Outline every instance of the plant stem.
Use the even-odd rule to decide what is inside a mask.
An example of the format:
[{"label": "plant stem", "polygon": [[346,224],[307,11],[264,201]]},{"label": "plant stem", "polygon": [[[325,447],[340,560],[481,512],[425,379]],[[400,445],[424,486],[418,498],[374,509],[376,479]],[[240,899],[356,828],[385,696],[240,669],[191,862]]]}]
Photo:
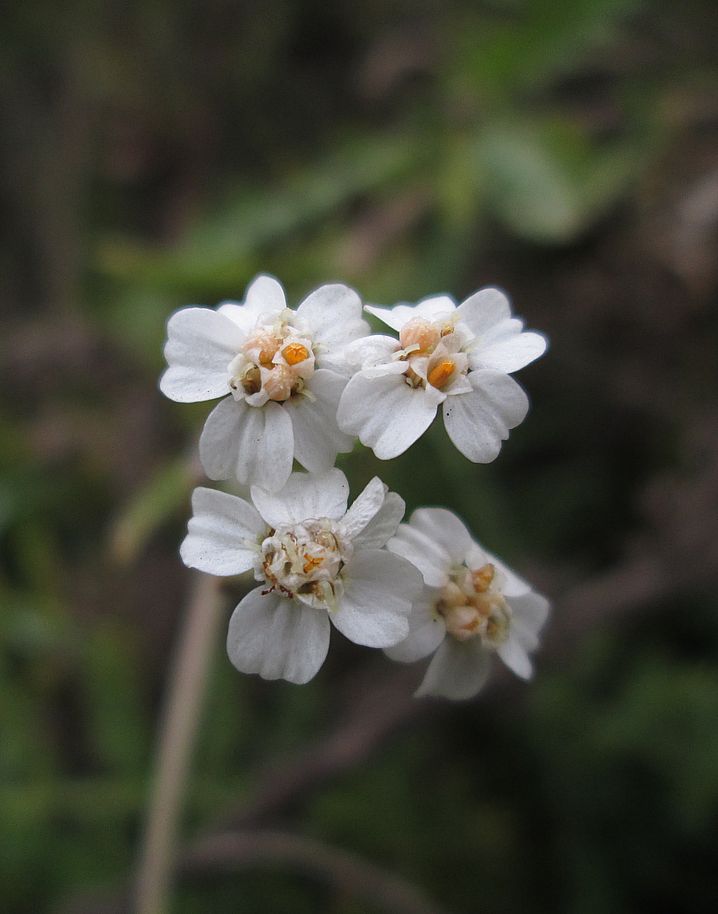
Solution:
[{"label": "plant stem", "polygon": [[139,860],[134,905],[135,914],[166,914],[169,905],[177,830],[180,818],[193,749],[200,720],[202,705],[211,667],[211,659],[221,618],[220,580],[206,575],[196,575],[170,676],[159,736],[155,771],[149,800],[145,832]]}]

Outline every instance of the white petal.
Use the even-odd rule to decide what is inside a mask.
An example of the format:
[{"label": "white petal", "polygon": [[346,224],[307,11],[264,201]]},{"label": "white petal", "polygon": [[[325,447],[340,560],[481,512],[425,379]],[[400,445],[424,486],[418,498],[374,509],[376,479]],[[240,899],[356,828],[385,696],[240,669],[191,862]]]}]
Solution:
[{"label": "white petal", "polygon": [[340,428],[347,433],[358,435],[363,444],[371,448],[379,459],[390,459],[402,453],[418,439],[433,421],[438,404],[444,398],[435,396],[432,389],[413,388],[406,384],[402,376],[393,375],[370,379],[362,372],[352,378],[342,394],[337,415]]},{"label": "white petal", "polygon": [[181,546],[180,551],[183,562],[190,567],[219,576],[240,574],[252,568],[259,553],[259,542],[266,534],[267,526],[253,506],[242,499],[220,491],[200,487],[194,490],[192,498],[193,515],[188,524],[188,533]]},{"label": "white petal", "polygon": [[342,349],[350,342],[366,335],[371,331],[368,325],[363,319],[361,299],[353,289],[341,284],[328,284],[320,287],[308,295],[297,309],[297,314],[310,330],[313,340],[319,344],[318,363],[322,365],[322,354]]},{"label": "white petal", "polygon": [[434,695],[456,700],[468,699],[477,694],[487,679],[490,663],[489,655],[481,646],[480,639],[475,638],[461,643],[449,635],[443,641],[432,659],[422,682],[416,693],[417,696]]},{"label": "white petal", "polygon": [[412,603],[421,590],[421,577],[412,565],[399,557],[383,550],[359,550],[344,569],[342,576],[345,586],[339,607],[331,616],[333,623],[348,638],[355,643],[372,647],[387,647],[397,643],[405,638],[409,631],[408,618]]},{"label": "white petal", "polygon": [[403,375],[408,371],[409,365],[408,361],[393,360],[366,367],[362,370],[362,374],[365,378],[370,379],[391,375]]},{"label": "white petal", "polygon": [[389,540],[387,547],[390,551],[405,558],[417,567],[421,573],[427,585],[434,587],[443,587],[448,581],[448,572],[452,563],[451,558],[443,546],[433,538],[409,524],[400,524],[395,536]]},{"label": "white petal", "polygon": [[219,403],[208,417],[201,435],[199,445],[201,463],[211,479],[226,479],[234,475],[243,484],[257,484],[276,491],[283,486],[290,474],[293,458],[294,444],[291,418],[279,404],[270,401],[261,407],[253,407],[229,397]]},{"label": "white petal", "polygon": [[518,425],[525,417],[528,410],[528,399],[520,386],[509,376],[503,373],[487,370],[481,370],[468,374],[475,393],[451,397],[444,405],[444,420],[447,432],[455,445],[468,459],[478,463],[488,463],[495,459],[500,450],[502,441],[508,438],[509,430]]},{"label": "white petal", "polygon": [[310,472],[324,472],[333,466],[337,454],[351,451],[355,439],[339,430],[336,417],[339,400],[347,379],[331,371],[320,369],[314,373],[306,386],[312,397],[294,396],[283,405],[292,422],[294,437],[294,457]]},{"label": "white petal", "polygon": [[464,561],[472,544],[471,536],[463,523],[453,512],[442,508],[424,508],[414,511],[410,519],[410,525],[423,533],[430,539],[441,545],[454,563],[459,564]]},{"label": "white petal", "polygon": [[364,310],[377,317],[394,330],[399,331],[409,320],[419,317],[429,320],[434,320],[441,316],[452,313],[457,307],[451,296],[441,295],[427,298],[414,305],[400,304],[390,308],[384,308],[366,305]]},{"label": "white petal", "polygon": [[281,284],[273,277],[262,274],[254,279],[247,288],[244,303],[224,302],[219,306],[218,311],[239,326],[246,333],[250,333],[256,326],[260,318],[264,321],[270,321],[286,308],[286,298]]},{"label": "white petal", "polygon": [[232,322],[211,308],[184,308],[170,317],[167,329],[168,337],[164,353],[169,366],[160,380],[160,388],[165,395],[178,402],[194,402],[217,398],[229,392],[229,379],[228,366],[239,350],[244,340],[244,335]]},{"label": "white petal", "polygon": [[218,313],[230,320],[247,335],[254,329],[257,321],[257,315],[241,303],[227,301],[220,304],[217,309]]},{"label": "white petal", "polygon": [[503,291],[497,288],[488,287],[480,290],[470,296],[459,306],[457,315],[461,322],[465,323],[475,335],[481,336],[487,333],[499,322],[511,317],[511,310],[509,300]]},{"label": "white petal", "polygon": [[367,525],[375,516],[383,504],[388,488],[378,477],[374,477],[357,497],[345,515],[342,519],[342,526],[350,538],[354,539]]},{"label": "white petal", "polygon": [[526,651],[517,638],[512,634],[505,642],[498,647],[497,652],[502,661],[518,676],[523,679],[527,679],[531,678],[533,671],[532,663]]},{"label": "white petal", "polygon": [[285,486],[280,492],[273,494],[260,487],[252,487],[251,492],[253,502],[264,519],[274,528],[282,524],[301,523],[309,519],[327,518],[337,520],[346,513],[349,488],[345,475],[338,469],[334,468],[323,474],[293,473]]},{"label": "white petal", "polygon": [[539,357],[545,352],[547,344],[546,340],[542,335],[535,332],[519,332],[506,335],[484,346],[475,348],[470,354],[470,364],[472,369],[486,368],[511,373],[524,367]]},{"label": "white petal", "polygon": [[539,643],[538,634],[546,621],[550,607],[549,602],[546,598],[534,592],[530,592],[521,596],[510,598],[510,604],[512,612],[511,630],[522,647],[527,651],[532,651],[536,649]]},{"label": "white petal", "polygon": [[388,657],[399,662],[413,662],[427,656],[436,650],[446,635],[446,627],[443,619],[434,612],[441,592],[435,588],[424,587],[422,593],[414,603],[409,618],[409,633],[406,639],[395,646],[384,650]]},{"label": "white petal", "polygon": [[250,409],[244,402],[236,402],[230,396],[221,401],[208,416],[201,434],[199,444],[200,460],[205,471],[212,480],[227,479],[235,475],[238,447],[239,427]]},{"label": "white petal", "polygon": [[415,307],[414,314],[427,320],[434,320],[452,314],[458,309],[454,300],[450,295],[443,294],[443,295],[430,296],[418,302]]},{"label": "white petal", "polygon": [[347,364],[354,372],[367,367],[390,361],[393,354],[400,349],[400,344],[395,338],[381,335],[373,335],[356,339],[345,348],[344,353]]},{"label": "white petal", "polygon": [[275,277],[265,274],[259,274],[249,285],[245,294],[245,306],[257,314],[280,312],[286,307],[286,297],[282,285]]},{"label": "white petal", "polygon": [[230,620],[227,641],[227,651],[232,664],[242,672],[259,674],[262,678],[272,680],[281,678],[297,684],[305,683],[315,675],[324,661],[328,650],[330,627],[325,611],[312,608],[293,600],[278,596],[274,593],[263,594],[261,586],[249,593],[236,607]]},{"label": "white petal", "polygon": [[388,492],[381,507],[364,529],[355,537],[354,542],[355,547],[368,548],[382,548],[395,533],[404,515],[405,509],[405,502],[396,492]]}]

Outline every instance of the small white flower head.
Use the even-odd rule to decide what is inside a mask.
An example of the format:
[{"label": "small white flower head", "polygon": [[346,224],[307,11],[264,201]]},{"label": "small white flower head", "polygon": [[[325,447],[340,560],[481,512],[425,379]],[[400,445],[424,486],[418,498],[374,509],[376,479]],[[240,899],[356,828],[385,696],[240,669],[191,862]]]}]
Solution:
[{"label": "small white flower head", "polygon": [[499,289],[485,288],[473,294],[459,306],[448,296],[429,297],[414,306],[399,305],[391,309],[372,307],[365,308],[399,333],[399,341],[387,336],[375,336],[352,343],[345,352],[357,372],[343,391],[337,417],[342,431],[355,435],[381,459],[390,459],[404,452],[430,426],[441,404],[446,431],[457,448],[471,461],[485,464],[495,459],[510,430],[524,419],[529,407],[525,392],[509,375],[539,357],[546,349],[546,339],[538,333],[523,331],[523,322],[511,316],[509,301]]},{"label": "small white flower head", "polygon": [[293,473],[284,489],[277,495],[255,485],[251,490],[252,504],[235,496],[201,487],[193,493],[193,515],[180,553],[186,565],[214,575],[237,575],[252,569],[259,585],[238,604],[230,620],[227,644],[230,661],[242,672],[258,674],[266,679],[282,678],[295,683],[308,682],[320,669],[329,648],[330,622],[352,642],[373,647],[388,647],[404,639],[409,631],[408,614],[422,587],[421,575],[409,561],[382,548],[396,530],[404,513],[404,502],[375,476],[347,511],[348,483],[342,471],[333,469],[323,475]]},{"label": "small white flower head", "polygon": [[519,678],[530,679],[533,670],[529,654],[538,647],[538,634],[548,615],[549,603],[506,566],[473,541],[464,524],[450,510],[425,507],[414,512],[408,524],[402,524],[387,546],[391,551],[410,560],[421,572],[426,585],[411,612],[409,636],[401,643],[385,651],[387,655],[398,661],[409,662],[434,654],[416,695],[433,695],[456,699],[470,698],[480,691],[488,675],[491,655],[495,653]]},{"label": "small white flower head", "polygon": [[307,296],[295,311],[287,308],[284,292],[277,279],[261,274],[248,287],[244,303],[223,303],[216,309],[192,307],[179,310],[169,320],[165,355],[169,366],[161,378],[160,388],[169,398],[181,402],[194,402],[224,397],[208,417],[200,439],[200,460],[211,479],[226,479],[236,476],[240,483],[261,485],[274,492],[281,488],[288,479],[294,459],[311,472],[324,472],[332,466],[338,453],[351,450],[353,438],[339,430],[336,420],[337,403],[348,378],[344,353],[346,345],[369,332],[356,292],[340,284],[322,286]]}]

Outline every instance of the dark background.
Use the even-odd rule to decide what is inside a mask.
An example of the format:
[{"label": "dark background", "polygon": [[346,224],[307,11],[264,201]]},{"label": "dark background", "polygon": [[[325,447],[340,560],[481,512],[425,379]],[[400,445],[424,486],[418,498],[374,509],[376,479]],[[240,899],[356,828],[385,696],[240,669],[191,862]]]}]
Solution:
[{"label": "dark background", "polygon": [[[669,4],[621,0],[241,2],[214,0],[35,3],[15,3],[3,15],[2,60],[0,427],[0,909],[10,914],[115,912],[137,858],[162,699],[191,580],[178,558],[193,484],[202,479],[194,454],[206,407],[166,402],[156,390],[166,318],[180,305],[238,298],[257,271],[275,273],[295,305],[310,288],[334,278],[354,285],[366,301],[389,304],[447,290],[460,299],[484,284],[507,288],[518,314],[550,337],[550,353],[518,376],[534,406],[493,465],[475,467],[454,451],[438,422],[413,450],[384,465],[361,447],[340,462],[356,492],[376,472],[413,507],[437,503],[459,511],[479,539],[527,575],[555,604],[530,686],[498,673],[482,698],[461,705],[410,700],[422,670],[399,667],[336,636],[321,674],[304,688],[242,676],[231,668],[218,639],[185,804],[173,912],[220,911],[355,914],[410,909],[386,898],[384,879],[404,879],[434,912],[498,914],[698,914],[715,910],[718,833],[718,410],[715,399],[718,343],[718,20],[711,0]],[[238,829],[272,830],[299,853],[283,861],[259,840],[224,856],[201,841]],[[227,619],[242,583],[225,589]]]}]

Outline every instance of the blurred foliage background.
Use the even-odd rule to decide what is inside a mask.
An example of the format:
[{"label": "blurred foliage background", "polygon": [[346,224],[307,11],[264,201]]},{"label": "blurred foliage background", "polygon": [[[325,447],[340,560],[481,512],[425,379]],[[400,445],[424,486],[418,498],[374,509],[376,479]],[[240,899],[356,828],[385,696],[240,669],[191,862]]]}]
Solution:
[{"label": "blurred foliage background", "polygon": [[[0,149],[2,327],[0,349],[0,909],[11,914],[115,912],[136,861],[161,704],[191,577],[177,558],[193,485],[202,478],[194,456],[206,406],[182,407],[163,400],[156,389],[166,318],[182,304],[239,298],[255,272],[275,272],[296,302],[313,286],[335,278],[353,284],[367,301],[387,304],[448,290],[459,299],[485,283],[508,288],[518,313],[551,338],[551,353],[519,376],[534,404],[493,465],[473,466],[452,449],[438,424],[416,449],[385,465],[361,448],[341,461],[355,492],[376,472],[413,507],[441,503],[461,513],[477,537],[530,577],[556,604],[531,687],[498,676],[484,697],[466,704],[416,703],[407,698],[420,675],[335,638],[328,662],[314,682],[302,688],[237,675],[218,643],[183,815],[182,861],[172,910],[355,914],[393,909],[342,885],[340,875],[258,859],[252,866],[192,855],[193,842],[234,820],[351,853],[411,883],[440,910],[494,914],[702,913],[715,910],[718,833],[718,411],[715,400],[718,341],[718,20],[710,0],[670,4],[637,0],[368,0],[364,3],[232,0],[35,0],[6,10],[1,39],[3,132]],[[238,596],[232,585],[225,591],[227,618]]]}]

